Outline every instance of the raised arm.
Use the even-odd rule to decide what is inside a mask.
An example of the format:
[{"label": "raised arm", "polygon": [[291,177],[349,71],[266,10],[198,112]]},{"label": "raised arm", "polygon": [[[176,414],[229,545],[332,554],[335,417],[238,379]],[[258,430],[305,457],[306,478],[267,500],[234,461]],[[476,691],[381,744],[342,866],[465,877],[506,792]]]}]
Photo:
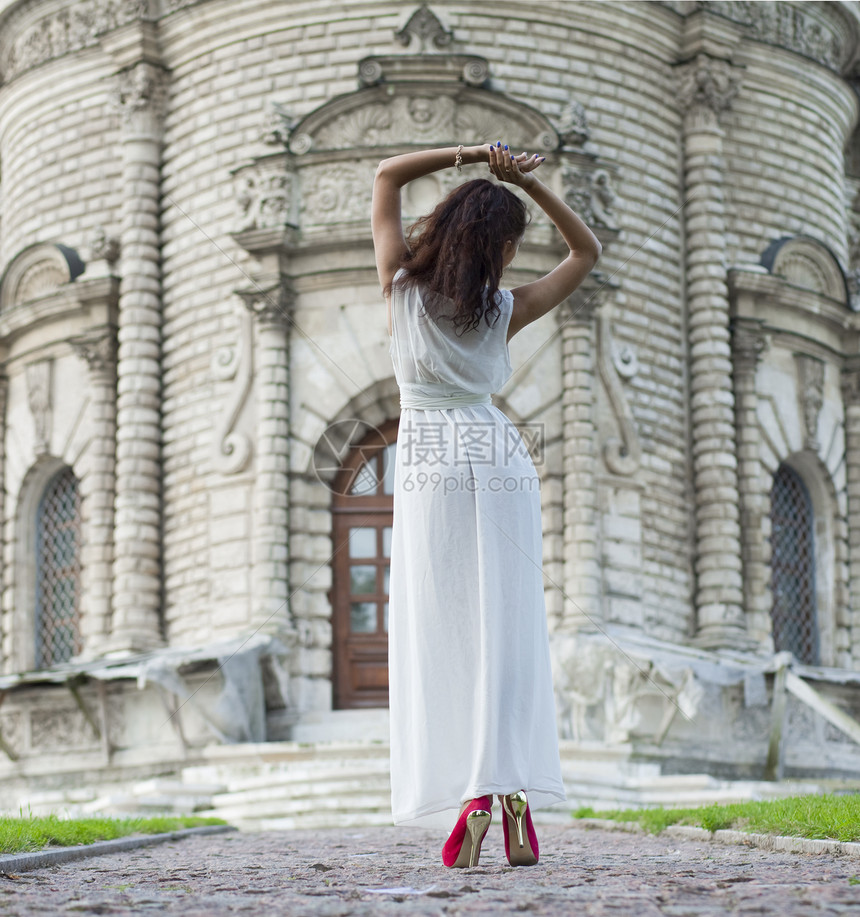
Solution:
[{"label": "raised arm", "polygon": [[567,298],[583,281],[596,264],[602,250],[599,240],[577,214],[531,172],[536,166],[523,155],[515,158],[501,149],[491,148],[489,152],[490,169],[498,179],[521,187],[546,214],[560,232],[569,249],[569,254],[554,270],[540,279],[512,290],[514,305],[508,332],[508,340],[522,328],[548,312]]},{"label": "raised arm", "polygon": [[[378,166],[373,186],[371,216],[373,240],[380,285],[385,289],[389,286],[399,266],[401,258],[406,249],[401,220],[401,188],[409,182],[428,174],[448,168],[454,168],[457,163],[458,146],[438,149],[407,153],[384,160]],[[489,161],[489,147],[484,145],[464,147],[459,157],[463,165]]]}]

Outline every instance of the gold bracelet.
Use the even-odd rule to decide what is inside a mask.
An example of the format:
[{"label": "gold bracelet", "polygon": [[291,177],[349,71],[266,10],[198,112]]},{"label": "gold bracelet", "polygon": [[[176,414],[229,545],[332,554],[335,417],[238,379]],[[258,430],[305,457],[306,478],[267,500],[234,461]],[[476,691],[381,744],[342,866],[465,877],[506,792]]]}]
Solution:
[{"label": "gold bracelet", "polygon": [[457,149],[455,159],[455,166],[458,173],[462,173],[462,167],[463,163],[462,156],[463,146],[464,145],[460,144]]}]

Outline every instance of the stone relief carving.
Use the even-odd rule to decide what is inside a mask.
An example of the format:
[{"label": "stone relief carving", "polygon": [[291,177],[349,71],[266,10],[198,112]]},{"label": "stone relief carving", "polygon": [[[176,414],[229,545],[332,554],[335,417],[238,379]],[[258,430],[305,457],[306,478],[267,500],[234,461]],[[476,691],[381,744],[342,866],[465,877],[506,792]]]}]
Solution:
[{"label": "stone relief carving", "polygon": [[563,198],[590,225],[616,232],[620,230],[612,210],[616,195],[612,187],[609,173],[605,169],[589,170],[580,168],[566,160],[562,165],[561,173]]},{"label": "stone relief carving", "polygon": [[285,105],[275,102],[270,102],[267,112],[265,125],[261,134],[261,141],[267,145],[280,146],[286,146],[298,120],[292,116]]},{"label": "stone relief carving", "polygon": [[88,747],[96,743],[98,739],[84,714],[78,709],[43,709],[33,710],[30,715],[30,746],[34,749],[46,749]]},{"label": "stone relief carving", "polygon": [[566,106],[557,124],[557,129],[564,147],[581,147],[590,138],[590,131],[587,124],[586,110],[581,102],[573,101]]},{"label": "stone relief carving", "polygon": [[217,381],[233,381],[228,397],[227,407],[218,420],[215,432],[212,460],[215,470],[225,475],[238,473],[246,467],[251,455],[251,439],[235,429],[238,419],[250,393],[253,379],[253,316],[247,308],[238,311],[239,327],[238,342],[223,346],[214,352],[211,364],[212,378]]},{"label": "stone relief carving", "polygon": [[430,45],[440,50],[453,42],[453,33],[445,29],[438,17],[432,12],[426,4],[422,4],[412,15],[402,29],[394,33],[396,41],[405,46],[409,46],[414,37],[417,41],[420,52]]},{"label": "stone relief carving", "polygon": [[307,167],[303,177],[302,212],[305,217],[304,229],[316,225],[328,225],[361,221],[366,221],[369,213],[373,176],[377,164],[369,161],[357,163],[339,163],[321,166]]},{"label": "stone relief carving", "polygon": [[494,93],[462,87],[443,91],[440,85],[421,89],[412,85],[391,97],[382,92],[384,86],[361,91],[350,98],[311,113],[290,136],[289,151],[298,157],[312,151],[342,150],[386,146],[401,147],[404,143],[481,142],[504,138],[511,146],[531,152],[557,149],[558,138],[549,122],[536,112],[525,113]]},{"label": "stone relief carving", "polygon": [[791,284],[837,300],[847,304],[847,295],[846,284],[839,264],[829,250],[815,239],[801,236],[777,240],[771,244],[761,259],[772,273],[783,278]]},{"label": "stone relief carving", "polygon": [[26,367],[26,379],[29,405],[34,424],[35,453],[40,456],[48,453],[52,429],[52,392],[53,360],[42,360],[30,363]]},{"label": "stone relief carving", "polygon": [[795,357],[798,380],[798,391],[805,432],[805,448],[817,452],[819,447],[817,436],[818,421],[823,401],[825,366],[823,361],[808,355],[797,353]]},{"label": "stone relief carving", "polygon": [[116,334],[113,328],[99,328],[69,339],[69,343],[77,355],[86,362],[91,373],[104,373],[114,369],[116,360]]},{"label": "stone relief carving", "polygon": [[14,712],[0,715],[0,749],[8,754],[19,755],[23,752],[24,738],[24,730],[23,717],[21,713]]},{"label": "stone relief carving", "polygon": [[692,109],[703,108],[717,114],[728,108],[740,89],[740,73],[725,60],[715,59],[701,53],[691,61],[677,67],[678,78],[677,97],[682,111],[686,112]]},{"label": "stone relief carving", "polygon": [[620,438],[609,438],[603,446],[603,458],[611,473],[627,476],[633,474],[638,470],[641,459],[641,447],[630,407],[624,395],[620,378],[613,359],[613,346],[609,311],[605,308],[600,311],[597,328],[597,361],[601,378],[609,398],[620,432]]},{"label": "stone relief carving", "polygon": [[80,0],[42,18],[21,32],[11,45],[6,61],[2,68],[2,76],[7,81],[31,68],[62,55],[96,45],[100,34],[131,22],[149,13],[149,0]]},{"label": "stone relief carving", "polygon": [[840,70],[849,52],[847,46],[847,36],[840,33],[837,23],[825,16],[811,4],[764,3],[745,0],[712,0],[699,5],[746,26],[755,38],[790,49],[813,59],[831,69]]},{"label": "stone relief carving", "polygon": [[93,229],[88,242],[88,261],[104,261],[109,264],[113,264],[119,259],[120,247],[119,239],[114,234],[109,234],[107,229],[102,225],[98,225]]},{"label": "stone relief carving", "polygon": [[7,310],[55,292],[62,286],[75,280],[84,271],[84,264],[77,252],[67,246],[57,243],[39,243],[26,249],[13,259],[6,271],[0,290],[0,310]]},{"label": "stone relief carving", "polygon": [[140,62],[129,69],[121,72],[118,76],[112,99],[115,108],[120,112],[125,124],[131,124],[142,115],[148,116],[155,121],[159,120],[164,112],[167,94],[167,81],[165,71],[161,68],[147,62]]},{"label": "stone relief carving", "polygon": [[68,279],[67,273],[56,262],[44,261],[33,265],[24,272],[18,282],[15,299],[19,302],[27,302],[48,294],[52,293]]},{"label": "stone relief carving", "polygon": [[735,319],[732,324],[732,335],[731,340],[733,359],[736,371],[743,372],[754,372],[762,355],[769,345],[769,337],[763,333],[760,322]]},{"label": "stone relief carving", "polygon": [[277,161],[266,163],[257,163],[247,168],[237,170],[238,187],[237,198],[240,215],[237,228],[241,231],[252,229],[277,229],[289,224],[295,224],[297,220],[294,214],[294,205],[296,193],[296,176],[287,170],[280,156]]}]

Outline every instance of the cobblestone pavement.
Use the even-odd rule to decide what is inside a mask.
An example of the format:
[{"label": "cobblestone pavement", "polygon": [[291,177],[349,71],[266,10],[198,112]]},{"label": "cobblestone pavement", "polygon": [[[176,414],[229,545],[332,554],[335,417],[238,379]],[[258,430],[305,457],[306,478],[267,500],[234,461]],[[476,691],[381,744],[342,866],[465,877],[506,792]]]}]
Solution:
[{"label": "cobblestone pavement", "polygon": [[469,915],[473,914],[586,915],[700,917],[715,915],[860,915],[860,861],[843,857],[773,853],[757,849],[569,826],[538,826],[542,849],[538,867],[512,869],[505,859],[500,825],[496,819],[485,842],[480,865],[476,869],[448,870],[441,865],[440,850],[445,838],[434,832],[405,828],[375,828],[197,836],[171,843],[0,878],[0,914],[18,917],[153,914],[211,917],[236,914],[334,917],[338,915]]}]

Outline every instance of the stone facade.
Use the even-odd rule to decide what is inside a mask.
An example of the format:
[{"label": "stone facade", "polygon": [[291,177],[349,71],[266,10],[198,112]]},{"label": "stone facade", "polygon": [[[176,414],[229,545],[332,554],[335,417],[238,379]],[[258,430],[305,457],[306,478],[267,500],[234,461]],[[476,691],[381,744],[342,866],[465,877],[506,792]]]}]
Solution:
[{"label": "stone facade", "polygon": [[[546,579],[562,734],[577,740],[632,744],[683,769],[685,760],[753,773],[759,752],[737,750],[768,723],[765,683],[773,672],[771,487],[777,469],[790,466],[807,487],[814,517],[814,593],[819,659],[805,673],[857,716],[860,663],[860,320],[860,141],[856,93],[860,14],[848,4],[705,2],[436,2],[427,7],[383,0],[351,0],[323,5],[305,0],[0,0],[0,279],[2,546],[0,733],[10,774],[25,769],[52,692],[103,726],[81,728],[80,768],[140,745],[162,749],[148,764],[186,755],[193,743],[243,738],[220,727],[214,711],[237,683],[235,674],[207,684],[188,728],[153,744],[160,690],[180,708],[205,650],[222,662],[264,634],[269,650],[257,652],[270,738],[301,737],[303,726],[331,710],[334,656],[332,483],[340,457],[399,412],[367,219],[373,173],[379,158],[416,147],[497,140],[548,154],[542,175],[591,223],[605,246],[599,269],[570,301],[514,338],[514,373],[497,402],[524,429],[538,429]],[[38,513],[47,482],[68,466],[80,491],[78,627],[74,659],[38,676],[35,672]],[[515,286],[551,268],[563,252],[546,219],[536,214],[508,281]],[[406,215],[415,218],[458,181],[483,174],[476,168],[427,176],[404,193]],[[160,658],[175,672],[139,698],[128,679]],[[105,720],[138,715],[146,695],[146,739]],[[837,735],[829,767],[850,772]],[[347,430],[321,469],[333,425]],[[791,766],[816,768],[814,743]],[[84,700],[69,690],[75,678],[93,681]],[[715,723],[737,742],[714,742]],[[722,684],[704,671],[732,672]]]}]

